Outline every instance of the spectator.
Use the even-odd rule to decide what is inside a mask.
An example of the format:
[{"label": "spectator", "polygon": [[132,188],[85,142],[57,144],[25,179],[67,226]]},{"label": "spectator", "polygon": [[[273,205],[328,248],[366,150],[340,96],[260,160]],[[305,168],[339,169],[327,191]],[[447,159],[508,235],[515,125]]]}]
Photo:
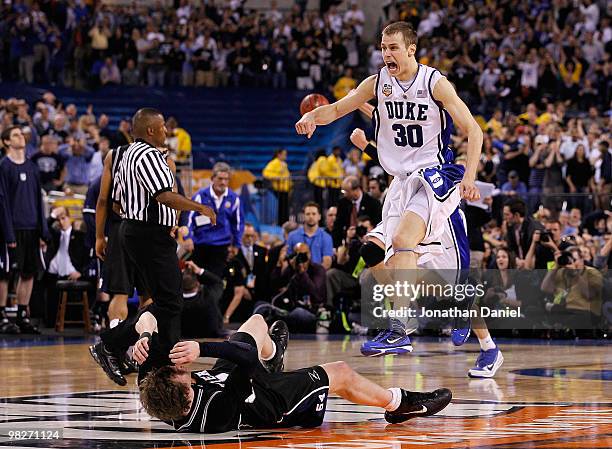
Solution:
[{"label": "spectator", "polygon": [[[242,322],[250,315],[253,307],[253,297],[250,290],[247,287],[247,273],[246,268],[240,258],[238,258],[239,248],[232,246],[228,248],[228,257],[227,262],[224,266],[224,274],[225,286],[222,303],[222,309],[226,309],[223,315],[223,324],[229,324],[231,320]],[[248,304],[242,301],[247,300]],[[238,313],[234,314],[239,308]]]},{"label": "spectator", "polygon": [[58,140],[54,135],[47,134],[42,137],[40,150],[32,156],[31,160],[38,166],[42,188],[48,192],[52,190],[61,190],[64,180],[66,174],[64,158],[58,154]]},{"label": "spectator", "polygon": [[103,66],[100,71],[100,82],[102,86],[109,85],[117,85],[121,84],[121,75],[118,67],[111,57],[107,57]]},{"label": "spectator", "polygon": [[374,224],[381,221],[382,207],[381,203],[363,192],[358,178],[354,176],[347,176],[342,183],[342,188],[344,196],[338,203],[338,212],[336,220],[334,224],[334,247],[341,245],[349,227],[357,227],[358,216],[368,216]]},{"label": "spectator", "polygon": [[506,239],[507,245],[509,250],[516,254],[518,258],[524,260],[531,246],[534,233],[537,229],[542,229],[542,225],[527,215],[526,204],[522,199],[514,198],[507,201],[503,208],[503,216],[507,230]]},{"label": "spectator", "polygon": [[355,176],[361,178],[362,173],[365,166],[364,162],[361,159],[361,152],[356,148],[352,148],[349,152],[347,157],[342,165],[344,174],[346,176]]},{"label": "spectator", "polygon": [[168,131],[167,144],[168,148],[176,158],[176,162],[183,163],[188,162],[191,156],[192,148],[191,135],[184,129],[179,127],[177,120],[173,117],[169,117],[166,123],[166,127]]},{"label": "spectator", "polygon": [[344,72],[343,76],[338,79],[334,86],[333,93],[337,101],[343,98],[348,95],[350,91],[355,89],[357,86],[357,82],[353,76],[353,71],[351,67],[347,67]]},{"label": "spectator", "polygon": [[216,224],[212,225],[209,218],[194,212],[189,213],[189,235],[185,240],[189,245],[193,245],[193,261],[199,266],[214,273],[222,278],[228,253],[228,246],[239,246],[241,241],[244,228],[244,212],[238,195],[228,188],[231,168],[227,163],[219,162],[213,166],[210,186],[199,190],[192,199],[197,202],[211,207],[216,213]]},{"label": "spectator", "polygon": [[140,72],[135,63],[133,59],[129,59],[126,64],[126,65],[121,74],[121,78],[124,86],[138,86],[140,83],[141,76]]},{"label": "spectator", "polygon": [[164,87],[165,83],[166,67],[164,64],[163,56],[161,52],[160,42],[156,37],[152,42],[151,46],[145,55],[143,62],[146,68],[147,78],[149,87]]},{"label": "spectator", "polygon": [[133,138],[131,137],[130,130],[131,125],[130,124],[132,120],[125,118],[120,120],[119,126],[117,131],[112,142],[112,146],[116,147],[129,144],[133,142]]},{"label": "spectator", "polygon": [[78,139],[69,136],[66,144],[59,146],[60,155],[65,159],[66,172],[65,183],[65,188],[77,194],[85,195],[89,184],[90,164],[95,152],[93,148],[87,145],[84,138]]},{"label": "spectator", "polygon": [[487,271],[483,282],[487,287],[482,303],[492,309],[516,308],[522,305],[521,301],[517,296],[515,281],[515,271],[517,267],[515,256],[505,248],[498,248],[495,252],[495,269]]},{"label": "spectator", "polygon": [[[485,267],[483,263],[485,250],[485,243],[482,229],[491,219],[491,211],[468,203],[465,208],[465,215],[467,227],[467,233],[470,250],[470,269],[479,270],[475,273],[479,274],[481,269]],[[493,202],[492,197],[487,197],[482,202],[490,206]]]},{"label": "spectator", "polygon": [[297,243],[304,243],[308,246],[312,262],[322,265],[327,271],[331,266],[333,253],[333,245],[332,238],[318,226],[321,219],[320,207],[318,203],[308,202],[303,207],[302,211],[304,215],[304,224],[294,231],[289,234],[287,241],[287,256],[293,255],[293,249]]},{"label": "spectator", "polygon": [[381,206],[383,204],[388,190],[384,181],[381,177],[376,177],[368,179],[368,194],[373,198],[380,202]]},{"label": "spectator", "polygon": [[98,150],[94,154],[89,165],[89,183],[93,182],[102,175],[104,160],[106,156],[110,149],[110,143],[107,137],[101,137],[98,144]]},{"label": "spectator", "polygon": [[257,299],[258,301],[270,299],[269,292],[269,277],[267,260],[268,256],[268,249],[257,244],[258,236],[254,226],[250,223],[246,223],[244,229],[241,246],[237,256],[241,261],[247,272],[246,281],[246,287],[250,292],[252,297]]},{"label": "spectator", "polygon": [[560,151],[560,145],[559,141],[555,140],[549,142],[548,148],[544,162],[545,169],[543,183],[543,193],[546,197],[544,203],[544,207],[558,211],[560,203],[560,198],[559,194],[563,194],[563,181],[562,168],[565,160]]},{"label": "spectator", "polygon": [[333,229],[337,216],[337,207],[333,206],[328,208],[326,213],[325,228],[324,230],[333,238]]},{"label": "spectator", "polygon": [[[268,253],[268,273],[272,273],[277,268],[279,269],[278,274],[282,269],[283,265],[286,261],[287,247],[287,242],[289,234],[298,228],[298,224],[293,221],[287,221],[282,225],[283,235],[283,242],[271,248]],[[284,285],[280,285],[274,281],[278,281],[278,275],[275,280],[271,278],[270,283],[270,296],[275,296]]]},{"label": "spectator", "polygon": [[63,207],[57,207],[52,210],[50,217],[53,225],[50,229],[51,238],[45,255],[46,263],[48,267],[46,281],[47,289],[46,320],[49,325],[54,325],[58,301],[58,292],[55,285],[58,280],[69,280],[74,281],[87,278],[86,268],[89,261],[89,256],[85,244],[85,232],[74,228],[72,219],[67,208]]},{"label": "spectator", "polygon": [[586,213],[590,212],[589,202],[589,196],[579,194],[587,194],[589,191],[589,187],[593,173],[592,167],[586,157],[584,145],[581,144],[577,146],[574,157],[567,162],[566,175],[565,179],[571,194],[577,194],[577,196],[570,197],[570,204],[572,208],[583,206],[582,210]]},{"label": "spectator", "polygon": [[508,174],[508,181],[502,186],[501,191],[510,196],[514,196],[525,197],[527,193],[527,188],[525,184],[520,180],[517,171],[513,170]]},{"label": "spectator", "polygon": [[[42,262],[40,258],[40,249],[44,249],[46,245],[43,239],[48,239],[48,231],[44,214],[40,180],[37,166],[25,156],[25,138],[19,126],[12,126],[3,130],[0,137],[2,144],[6,151],[6,156],[0,162],[0,191],[3,195],[4,211],[0,228],[7,246],[7,250],[1,261],[0,280],[0,333],[39,333],[38,329],[30,322],[29,305],[32,292],[34,277],[42,271]],[[16,288],[16,298],[18,306],[16,325],[9,321],[5,310],[7,302],[9,273],[14,262],[20,276]]]},{"label": "spectator", "polygon": [[327,158],[326,163],[321,166],[321,176],[326,178],[326,182],[328,195],[328,206],[336,206],[340,196],[340,191],[342,180],[344,176],[342,165],[343,164],[342,157],[342,149],[338,145],[332,148],[332,153]]},{"label": "spectator", "polygon": [[181,320],[182,326],[181,336],[192,338],[215,338],[222,337],[222,318],[219,305],[223,292],[223,280],[211,272],[201,268],[187,260],[182,283],[184,300]]},{"label": "spectator", "polygon": [[287,149],[279,149],[274,152],[274,157],[264,168],[262,172],[263,177],[271,183],[272,191],[276,197],[278,202],[278,224],[286,223],[289,217],[289,193],[292,188],[291,174],[287,165]]}]

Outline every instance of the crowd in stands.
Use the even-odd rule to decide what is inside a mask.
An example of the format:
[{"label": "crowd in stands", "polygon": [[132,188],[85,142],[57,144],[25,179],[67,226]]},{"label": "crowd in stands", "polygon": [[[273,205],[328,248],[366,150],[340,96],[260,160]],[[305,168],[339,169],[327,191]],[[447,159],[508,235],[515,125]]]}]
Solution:
[{"label": "crowd in stands", "polygon": [[266,86],[308,89],[326,87],[336,80],[347,68],[360,66],[360,38],[365,20],[364,13],[353,2],[341,13],[334,1],[322,10],[305,11],[304,2],[298,2],[290,11],[280,11],[273,0],[265,11],[248,10],[244,0],[196,2],[181,0],[175,9],[153,3],[136,6],[113,6],[99,1],[94,7],[87,3],[53,2],[32,2],[31,7],[19,1],[2,7],[2,24],[5,61],[2,76],[4,80],[17,79],[27,83],[43,82],[95,88],[103,85],[194,86]]}]

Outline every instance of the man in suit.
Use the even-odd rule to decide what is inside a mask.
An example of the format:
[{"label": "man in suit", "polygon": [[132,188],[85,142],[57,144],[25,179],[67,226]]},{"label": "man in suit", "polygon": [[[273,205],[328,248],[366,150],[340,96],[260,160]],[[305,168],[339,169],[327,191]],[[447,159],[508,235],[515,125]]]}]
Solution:
[{"label": "man in suit", "polygon": [[55,283],[59,280],[82,280],[87,277],[86,269],[89,260],[88,253],[85,243],[85,233],[73,227],[73,223],[67,208],[61,206],[53,209],[50,218],[54,223],[50,228],[51,240],[45,255],[46,264],[48,268],[46,278],[48,294],[46,312],[47,324],[52,325],[55,321],[55,315],[57,311],[58,295]]},{"label": "man in suit", "polygon": [[543,230],[543,226],[528,215],[527,214],[527,208],[525,202],[519,198],[512,198],[505,203],[503,210],[503,216],[507,226],[507,233],[506,242],[509,249],[515,253],[518,258],[525,259],[531,245],[533,235],[536,230]]},{"label": "man in suit", "polygon": [[215,338],[223,336],[222,314],[219,307],[219,303],[223,294],[223,280],[213,273],[198,266],[191,261],[187,261],[182,277],[183,296],[184,304],[183,303],[181,333],[182,337],[197,338],[208,337]]},{"label": "man in suit", "polygon": [[267,248],[256,244],[258,236],[254,226],[250,223],[245,223],[240,250],[237,256],[240,259],[247,271],[247,279],[246,286],[250,291],[256,301],[263,300],[269,300],[268,288],[269,272],[267,262],[268,256],[268,252]]},{"label": "man in suit", "polygon": [[347,231],[350,226],[357,226],[358,216],[368,216],[375,225],[381,221],[382,206],[381,203],[363,192],[359,178],[355,176],[347,176],[342,183],[342,190],[344,197],[338,202],[337,211],[337,215],[333,230],[334,247],[339,247]]}]

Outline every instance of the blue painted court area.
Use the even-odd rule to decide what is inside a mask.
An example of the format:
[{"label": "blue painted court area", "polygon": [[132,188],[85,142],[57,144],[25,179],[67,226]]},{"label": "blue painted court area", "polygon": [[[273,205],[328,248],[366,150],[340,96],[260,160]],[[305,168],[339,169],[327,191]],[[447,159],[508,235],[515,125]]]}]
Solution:
[{"label": "blue painted court area", "polygon": [[612,370],[592,370],[570,369],[559,368],[555,369],[545,368],[533,368],[529,369],[512,370],[512,373],[528,376],[572,379],[595,380],[612,381]]}]

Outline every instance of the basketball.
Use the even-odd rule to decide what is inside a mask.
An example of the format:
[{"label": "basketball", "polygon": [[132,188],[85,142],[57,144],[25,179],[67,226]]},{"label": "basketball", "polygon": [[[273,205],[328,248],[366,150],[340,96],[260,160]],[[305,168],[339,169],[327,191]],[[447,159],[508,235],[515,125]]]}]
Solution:
[{"label": "basketball", "polygon": [[303,98],[300,104],[300,110],[301,116],[315,109],[320,106],[330,104],[326,97],[320,94],[313,93],[315,94],[310,94]]}]

